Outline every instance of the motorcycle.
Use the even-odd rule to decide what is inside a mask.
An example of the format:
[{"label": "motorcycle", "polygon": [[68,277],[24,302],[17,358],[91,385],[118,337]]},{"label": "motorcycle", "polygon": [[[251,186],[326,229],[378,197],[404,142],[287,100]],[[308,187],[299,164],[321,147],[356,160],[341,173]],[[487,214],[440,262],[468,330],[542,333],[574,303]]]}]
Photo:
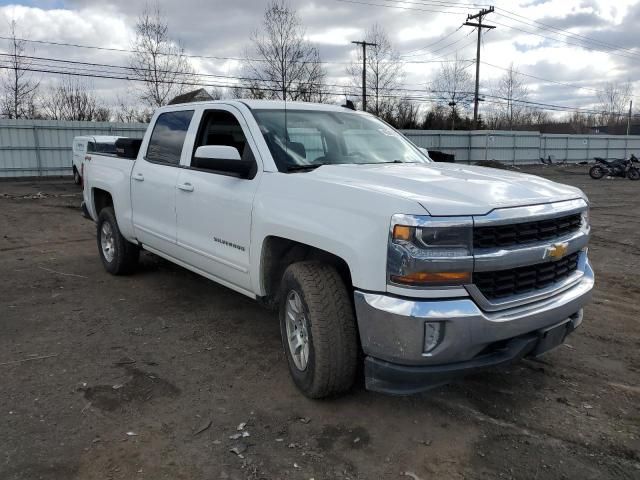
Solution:
[{"label": "motorcycle", "polygon": [[633,164],[639,164],[640,162],[636,156],[632,154],[629,159],[621,159],[609,161],[599,157],[595,157],[596,164],[589,171],[589,175],[594,179],[600,179],[606,176],[627,178],[631,180],[640,180],[640,168]]}]

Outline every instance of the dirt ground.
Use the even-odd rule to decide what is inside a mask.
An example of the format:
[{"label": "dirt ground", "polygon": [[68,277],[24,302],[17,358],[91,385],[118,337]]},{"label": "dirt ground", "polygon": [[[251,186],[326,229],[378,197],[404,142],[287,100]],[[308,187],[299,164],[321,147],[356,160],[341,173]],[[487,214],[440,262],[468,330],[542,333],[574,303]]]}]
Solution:
[{"label": "dirt ground", "polygon": [[0,183],[0,479],[421,479],[640,479],[640,184],[623,179],[592,181],[583,167],[529,168],[530,172],[584,188],[592,201],[593,234],[590,253],[598,279],[593,303],[587,307],[583,325],[565,344],[538,361],[524,361],[508,368],[488,371],[417,397],[392,397],[366,392],[361,385],[343,399],[312,402],[297,392],[289,377],[280,342],[277,318],[251,300],[146,253],[138,272],[130,277],[113,277],[104,272],[98,256],[93,224],[79,216],[80,190],[67,179]]}]

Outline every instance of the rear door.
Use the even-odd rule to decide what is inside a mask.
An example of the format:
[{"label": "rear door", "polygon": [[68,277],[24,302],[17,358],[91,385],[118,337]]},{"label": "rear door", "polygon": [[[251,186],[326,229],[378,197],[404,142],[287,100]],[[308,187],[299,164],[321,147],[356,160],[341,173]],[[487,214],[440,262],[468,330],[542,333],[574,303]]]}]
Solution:
[{"label": "rear door", "polygon": [[176,187],[184,145],[194,111],[193,109],[183,109],[169,112],[160,113],[157,118],[146,149],[135,163],[131,178],[131,190],[133,221],[136,236],[140,242],[147,246],[173,256],[176,250]]},{"label": "rear door", "polygon": [[[182,260],[216,278],[222,283],[242,291],[250,291],[249,260],[252,207],[262,168],[258,168],[258,149],[240,112],[232,106],[216,105],[215,108],[205,109],[202,113],[202,119],[189,157],[179,175],[176,194],[177,218],[177,238]],[[195,150],[202,145],[223,145],[237,148],[242,158],[255,162],[249,179],[238,177],[220,172],[194,168],[191,164]]]}]

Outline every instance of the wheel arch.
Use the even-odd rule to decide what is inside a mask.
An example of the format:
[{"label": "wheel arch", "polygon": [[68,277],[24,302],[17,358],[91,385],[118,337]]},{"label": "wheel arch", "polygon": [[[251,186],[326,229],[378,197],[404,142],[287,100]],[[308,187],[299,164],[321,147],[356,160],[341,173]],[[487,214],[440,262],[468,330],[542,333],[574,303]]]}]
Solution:
[{"label": "wheel arch", "polygon": [[274,235],[270,235],[264,239],[261,250],[259,274],[260,295],[276,301],[282,276],[289,265],[302,261],[319,261],[334,266],[349,290],[353,289],[352,273],[348,263],[344,258],[333,253],[305,243]]},{"label": "wheel arch", "polygon": [[92,188],[92,197],[96,218],[99,215],[101,210],[107,207],[114,207],[113,197],[109,191],[99,188]]}]

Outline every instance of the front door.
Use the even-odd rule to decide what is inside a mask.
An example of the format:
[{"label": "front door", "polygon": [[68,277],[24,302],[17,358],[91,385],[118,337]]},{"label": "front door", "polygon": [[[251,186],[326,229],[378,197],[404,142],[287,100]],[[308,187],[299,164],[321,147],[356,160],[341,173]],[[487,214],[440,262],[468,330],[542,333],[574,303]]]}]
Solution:
[{"label": "front door", "polygon": [[190,164],[180,171],[176,192],[177,220],[177,237],[181,259],[214,277],[221,283],[234,288],[247,291],[251,289],[249,270],[252,205],[259,178],[258,169],[254,153],[257,149],[241,114],[235,108],[222,106],[203,111],[202,121],[193,148],[193,153],[200,145],[223,145],[237,148],[242,158],[253,160],[255,165],[249,179],[241,178],[220,172],[194,168]]},{"label": "front door", "polygon": [[144,156],[135,162],[131,177],[131,192],[133,215],[133,222],[136,236],[141,243],[169,254],[175,253],[176,247],[176,186],[184,142],[194,110],[183,110],[163,113],[158,116]]}]

